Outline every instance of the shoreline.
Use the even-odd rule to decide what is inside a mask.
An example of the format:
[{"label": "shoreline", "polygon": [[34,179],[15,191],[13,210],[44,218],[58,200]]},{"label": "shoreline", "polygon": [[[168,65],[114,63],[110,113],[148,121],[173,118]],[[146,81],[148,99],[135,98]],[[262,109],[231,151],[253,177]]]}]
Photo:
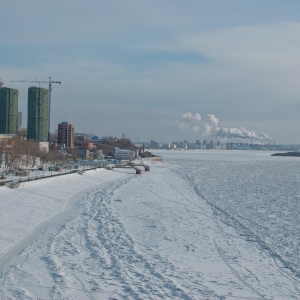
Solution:
[{"label": "shoreline", "polygon": [[[16,189],[0,189],[0,237],[2,237],[2,244],[0,238],[0,265],[4,262],[9,255],[9,252],[29,236],[33,234],[38,227],[49,221],[57,215],[62,213],[67,210],[68,205],[77,194],[83,195],[99,186],[111,181],[118,180],[123,177],[128,176],[128,174],[117,173],[113,173],[104,169],[90,170],[82,175],[74,173],[67,176],[59,177],[53,176],[44,178],[49,180],[42,181],[36,180],[23,183]],[[23,210],[23,214],[22,218],[18,217],[19,213],[14,207],[18,207]],[[32,200],[25,200],[32,193]],[[7,209],[8,205],[13,205],[12,209]],[[7,225],[10,229],[10,232],[5,228]],[[64,191],[62,195],[56,194],[60,192]],[[31,220],[28,224],[26,217]],[[22,229],[18,232],[18,228]]]},{"label": "shoreline", "polygon": [[276,153],[270,155],[272,156],[278,156],[293,157],[300,157],[300,152],[286,152],[282,153]]},{"label": "shoreline", "polygon": [[[101,170],[89,171],[81,176],[74,174],[61,179],[53,178],[51,183],[45,181],[33,182],[23,185],[18,189],[6,189],[4,194],[0,188],[0,195],[14,195],[16,199],[6,196],[8,205],[14,200],[17,208],[21,203],[36,209],[37,214],[46,209],[46,203],[51,207],[53,216],[35,227],[19,245],[12,249],[7,263],[1,261],[0,295],[9,298],[48,298],[53,299],[66,298],[82,300],[96,298],[106,299],[143,298],[151,299],[166,298],[186,299],[221,298],[234,299],[244,297],[249,299],[278,298],[290,298],[298,292],[300,282],[265,248],[250,235],[244,234],[244,229],[227,222],[221,212],[209,200],[210,187],[206,194],[204,188],[215,183],[205,176],[197,184],[187,178],[186,162],[176,163],[173,159],[162,164],[154,162],[151,166],[151,171],[138,175],[120,170],[115,171]],[[62,210],[54,215],[52,204]],[[33,214],[22,211],[23,206],[17,216]],[[12,216],[8,211],[9,221],[12,222]],[[0,214],[4,211],[6,207],[1,207]]]},{"label": "shoreline", "polygon": [[80,188],[72,194],[70,192],[69,198],[65,202],[63,207],[47,217],[46,219],[33,228],[33,230],[28,233],[28,235],[18,241],[10,247],[9,247],[5,253],[1,253],[0,260],[0,265],[1,273],[10,265],[14,262],[20,262],[19,254],[27,247],[35,242],[44,235],[54,231],[70,220],[76,211],[76,207],[80,202],[85,195],[95,190],[107,186],[111,182],[117,182],[124,179],[126,176],[119,176],[116,178],[112,178],[88,187],[84,188]]}]

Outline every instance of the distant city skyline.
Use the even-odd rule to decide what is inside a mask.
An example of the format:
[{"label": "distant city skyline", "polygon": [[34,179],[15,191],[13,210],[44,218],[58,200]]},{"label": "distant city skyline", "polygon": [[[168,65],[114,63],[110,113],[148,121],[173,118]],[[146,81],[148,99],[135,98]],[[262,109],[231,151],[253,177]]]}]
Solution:
[{"label": "distant city skyline", "polygon": [[[300,50],[300,2],[280,0],[271,1],[249,0],[192,0],[185,2],[174,0],[97,1],[92,0],[85,3],[75,0],[44,2],[36,0],[29,0],[20,10],[20,3],[12,1],[1,6],[1,23],[0,76],[5,86],[19,90],[19,111],[23,113],[23,119],[27,120],[27,93],[30,83],[10,82],[14,80],[48,80],[49,76],[63,84],[53,86],[51,106],[51,132],[57,130],[57,124],[65,120],[76,126],[76,131],[91,133],[101,136],[114,136],[121,137],[123,133],[132,140],[155,140],[159,142],[171,142],[176,140],[219,139],[228,135],[271,139],[280,144],[300,144],[300,139],[295,132],[299,125],[300,87],[298,82],[300,59],[298,54]],[[39,84],[43,88],[47,88],[48,84]]]}]

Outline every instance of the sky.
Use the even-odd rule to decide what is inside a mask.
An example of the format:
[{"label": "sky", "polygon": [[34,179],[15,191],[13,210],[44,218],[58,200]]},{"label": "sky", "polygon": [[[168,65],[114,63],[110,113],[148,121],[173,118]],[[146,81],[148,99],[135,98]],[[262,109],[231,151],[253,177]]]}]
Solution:
[{"label": "sky", "polygon": [[[0,77],[6,87],[19,89],[19,111],[23,112],[23,124],[26,128],[27,91],[30,86],[39,86],[34,82],[12,82],[13,80],[48,81],[49,77],[62,84],[52,84],[51,113],[51,131],[55,130],[59,122],[69,122],[75,125],[75,132],[90,133],[100,136],[125,136],[136,142],[155,140],[159,142],[169,142],[186,140],[192,141],[207,139],[215,140],[237,138],[247,141],[250,137],[275,140],[277,144],[300,144],[300,137],[298,133],[300,104],[300,56],[300,1],[296,0],[141,0],[63,0],[43,1],[45,0],[9,1],[0,0],[0,39]],[[41,87],[48,87],[47,83],[41,83]]]}]

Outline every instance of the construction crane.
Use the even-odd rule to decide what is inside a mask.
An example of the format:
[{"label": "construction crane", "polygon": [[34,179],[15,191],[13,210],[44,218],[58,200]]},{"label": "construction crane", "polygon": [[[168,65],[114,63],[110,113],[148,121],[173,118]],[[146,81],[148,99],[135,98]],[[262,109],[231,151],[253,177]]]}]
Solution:
[{"label": "construction crane", "polygon": [[11,82],[27,82],[42,83],[48,83],[48,142],[50,142],[50,125],[51,107],[51,98],[52,84],[55,83],[61,84],[61,81],[53,81],[51,77],[49,77],[49,81],[44,81],[34,80],[36,81],[28,80],[11,80]]}]

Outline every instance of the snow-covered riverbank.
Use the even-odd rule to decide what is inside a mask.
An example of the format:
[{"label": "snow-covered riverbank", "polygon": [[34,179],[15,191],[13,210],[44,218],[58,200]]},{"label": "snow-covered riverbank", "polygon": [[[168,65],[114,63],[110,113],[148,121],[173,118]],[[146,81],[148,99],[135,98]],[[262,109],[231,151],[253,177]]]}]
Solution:
[{"label": "snow-covered riverbank", "polygon": [[[298,299],[300,292],[300,280],[267,250],[232,223],[228,223],[221,211],[215,210],[208,196],[218,186],[214,182],[216,175],[206,169],[199,170],[203,177],[194,176],[198,170],[188,163],[181,163],[181,158],[172,153],[166,155],[167,160],[162,163],[152,163],[150,172],[145,172],[141,175],[135,175],[133,170],[92,170],[81,176],[76,174],[23,184],[17,189],[0,188],[0,272],[0,299],[209,299]],[[217,156],[202,157],[207,163]],[[223,194],[232,195],[228,185]],[[223,161],[236,161],[227,155]]]}]

